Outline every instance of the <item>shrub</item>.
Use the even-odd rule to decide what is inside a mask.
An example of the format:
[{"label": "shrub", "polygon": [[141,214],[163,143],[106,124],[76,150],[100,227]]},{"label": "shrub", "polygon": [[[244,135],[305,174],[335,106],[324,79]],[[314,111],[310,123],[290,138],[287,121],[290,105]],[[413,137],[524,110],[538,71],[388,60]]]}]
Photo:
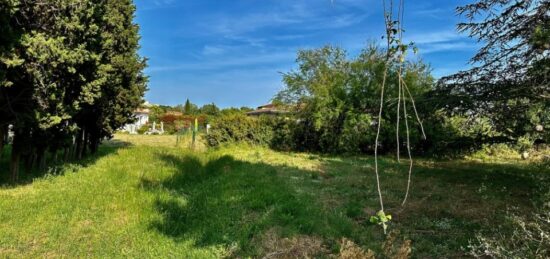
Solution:
[{"label": "shrub", "polygon": [[533,148],[534,144],[534,141],[527,135],[525,136],[519,137],[516,144],[516,149],[520,152],[524,152],[529,150]]},{"label": "shrub", "polygon": [[174,114],[168,113],[161,116],[160,121],[161,121],[166,124],[174,124],[175,121],[182,120],[184,119],[184,116],[179,114]]},{"label": "shrub", "polygon": [[500,160],[519,159],[520,157],[518,151],[514,149],[509,145],[501,143],[499,144],[495,144],[491,145],[487,144],[483,145],[480,149],[474,152],[467,157],[481,160],[487,161],[496,160]]},{"label": "shrub", "polygon": [[243,142],[255,145],[269,145],[273,136],[272,125],[272,120],[268,118],[259,118],[249,117],[245,115],[236,113],[234,114],[228,114],[222,115],[214,120],[211,125],[210,133],[206,137],[207,144],[212,147],[218,146],[224,143]]},{"label": "shrub", "polygon": [[149,131],[150,126],[147,124],[143,125],[137,130],[137,133],[142,135],[146,133],[148,131]]},{"label": "shrub", "polygon": [[181,131],[181,130],[191,128],[196,118],[201,126],[206,124],[206,116],[202,115],[196,116],[179,114],[177,113],[166,113],[160,117],[160,121],[164,123],[164,129],[166,134],[175,134]]},{"label": "shrub", "polygon": [[357,153],[365,150],[369,147],[373,147],[375,140],[376,135],[375,129],[373,126],[373,121],[372,117],[368,114],[351,112],[348,112],[346,119],[344,123],[342,132],[339,138],[339,150],[349,153]]},{"label": "shrub", "polygon": [[275,120],[272,124],[273,136],[270,145],[273,149],[285,151],[289,151],[298,149],[297,141],[296,138],[296,134],[299,122],[293,119],[284,118],[284,119],[280,118]]}]

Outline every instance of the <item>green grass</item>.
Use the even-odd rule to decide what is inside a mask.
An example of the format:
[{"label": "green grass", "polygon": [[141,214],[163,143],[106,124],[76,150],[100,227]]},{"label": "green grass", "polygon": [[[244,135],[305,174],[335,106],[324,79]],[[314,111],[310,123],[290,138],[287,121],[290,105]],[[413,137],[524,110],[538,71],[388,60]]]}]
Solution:
[{"label": "green grass", "polygon": [[[340,239],[346,237],[364,248],[380,252],[385,238],[380,227],[369,224],[368,219],[378,208],[372,157],[336,157],[299,153],[283,153],[257,147],[243,146],[229,146],[209,151],[202,147],[195,151],[189,150],[185,144],[176,148],[174,136],[141,136],[119,135],[115,140],[102,146],[100,154],[79,164],[66,165],[51,174],[17,186],[0,187],[0,257],[104,257],[217,258],[225,256],[258,257],[281,250],[298,247],[319,242],[325,248],[315,247],[325,256],[338,253]],[[399,239],[412,239],[413,257],[463,257],[463,249],[478,231],[489,231],[503,222],[505,212],[511,205],[529,212],[536,198],[538,183],[532,176],[536,174],[548,175],[548,170],[523,163],[487,163],[468,161],[441,161],[419,160],[414,171],[412,194],[406,207],[400,206],[406,184],[406,163],[399,165],[392,159],[382,159],[382,184],[388,213],[394,216],[389,229],[400,232]]]}]

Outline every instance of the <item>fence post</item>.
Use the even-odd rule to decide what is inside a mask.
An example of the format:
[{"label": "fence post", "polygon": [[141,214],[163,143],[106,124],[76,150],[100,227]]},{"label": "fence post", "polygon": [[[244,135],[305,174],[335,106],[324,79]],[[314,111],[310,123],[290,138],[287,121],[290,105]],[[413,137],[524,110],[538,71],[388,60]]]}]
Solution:
[{"label": "fence post", "polygon": [[195,122],[192,136],[192,144],[193,148],[195,147],[196,135],[198,131],[198,120],[199,119],[195,118]]}]

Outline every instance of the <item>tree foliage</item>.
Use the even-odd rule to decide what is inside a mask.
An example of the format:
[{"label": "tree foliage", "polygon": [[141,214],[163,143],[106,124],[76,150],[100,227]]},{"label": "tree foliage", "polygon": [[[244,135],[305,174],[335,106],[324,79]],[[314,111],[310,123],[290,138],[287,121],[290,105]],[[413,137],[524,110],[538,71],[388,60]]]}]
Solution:
[{"label": "tree foliage", "polygon": [[226,143],[242,142],[254,145],[270,145],[273,136],[273,132],[270,118],[255,118],[249,117],[241,113],[229,113],[218,116],[212,123],[212,129],[210,134],[206,135],[206,141],[209,146],[216,147]]},{"label": "tree foliage", "polygon": [[215,116],[219,115],[220,111],[220,109],[213,103],[209,104],[207,104],[203,105],[200,109],[200,112],[209,116]]},{"label": "tree foliage", "polygon": [[[344,50],[332,47],[325,47],[320,49],[300,51],[297,60],[299,69],[285,74],[283,80],[286,87],[276,96],[276,100],[296,109],[296,119],[300,122],[296,126],[298,133],[292,135],[296,137],[296,146],[303,150],[310,150],[326,152],[369,152],[373,150],[377,121],[380,90],[386,62],[385,54],[379,47],[371,46],[363,50],[359,56],[353,59],[349,59]],[[410,62],[405,64],[404,77],[413,95],[421,95],[432,89],[433,80],[429,73],[429,67],[420,62]],[[396,113],[386,112],[383,116],[383,133],[382,150],[389,151],[390,147],[395,146],[395,128],[391,126],[396,117]],[[388,69],[387,88],[398,89],[398,79],[397,74],[399,69],[396,64]],[[384,106],[389,107],[396,107],[398,100],[397,91],[389,91]],[[412,129],[413,136],[419,136],[419,127]]]},{"label": "tree foliage", "polygon": [[449,114],[462,114],[472,119],[483,117],[490,119],[492,124],[501,135],[497,141],[513,142],[526,136],[533,141],[548,141],[549,133],[548,128],[550,117],[550,1],[544,0],[480,0],[457,8],[457,12],[467,20],[457,26],[459,30],[478,40],[483,45],[471,60],[473,68],[449,76],[442,79],[433,97],[440,100],[439,106],[445,108]]},{"label": "tree foliage", "polygon": [[183,108],[183,113],[187,115],[193,115],[198,113],[199,111],[199,109],[197,105],[192,103],[189,99],[186,99],[185,105],[184,103],[182,110]]},{"label": "tree foliage", "polygon": [[[386,54],[380,47],[368,46],[356,57],[350,59],[343,49],[328,46],[323,48],[299,51],[297,59],[298,68],[283,75],[284,89],[275,96],[273,101],[290,112],[281,116],[261,118],[262,124],[244,123],[250,127],[262,127],[262,129],[253,129],[249,131],[263,132],[266,125],[272,132],[268,141],[256,141],[255,134],[243,134],[239,127],[227,125],[238,120],[223,119],[223,133],[212,140],[213,146],[226,142],[233,142],[235,138],[223,137],[233,135],[240,136],[248,142],[267,145],[280,150],[309,151],[327,153],[373,153],[377,128],[380,88],[385,68]],[[417,154],[434,154],[440,156],[455,156],[480,148],[484,142],[476,141],[480,139],[500,136],[487,118],[480,117],[476,120],[471,120],[467,117],[458,115],[450,116],[436,106],[432,97],[434,86],[434,80],[430,74],[430,67],[420,61],[403,63],[403,77],[412,95],[416,97],[419,117],[423,119],[427,139],[423,141],[421,129],[413,112],[409,112],[411,146]],[[386,95],[384,106],[385,112],[382,117],[382,128],[379,147],[382,154],[392,151],[399,145],[405,151],[405,138],[401,137],[397,144],[395,123],[397,115],[396,108],[398,101],[398,76],[400,66],[396,63],[388,68]],[[221,117],[243,117],[242,111],[235,109],[226,109],[221,111]],[[216,134],[218,121],[214,117],[213,122],[212,134]],[[405,132],[405,126],[403,122],[399,128],[401,132]]]},{"label": "tree foliage", "polygon": [[[102,138],[111,136],[114,131],[132,120],[132,113],[142,102],[147,80],[142,71],[145,67],[145,60],[137,55],[139,37],[137,25],[133,22],[135,10],[132,0],[107,0],[103,1],[83,0],[0,0],[0,26],[0,101],[0,128],[4,129],[9,124],[13,125],[14,137],[12,148],[11,171],[13,180],[17,179],[21,157],[31,169],[34,165],[45,166],[47,152],[56,160],[59,150],[64,150],[65,158],[72,156],[80,158],[89,150],[94,152]],[[1,134],[6,134],[6,130],[0,130]]]}]

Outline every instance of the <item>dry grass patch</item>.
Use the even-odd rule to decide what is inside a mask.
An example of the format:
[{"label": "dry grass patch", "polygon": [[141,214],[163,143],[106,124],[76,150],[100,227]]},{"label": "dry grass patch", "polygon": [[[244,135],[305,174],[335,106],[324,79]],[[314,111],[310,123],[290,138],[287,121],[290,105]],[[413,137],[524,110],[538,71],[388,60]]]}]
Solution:
[{"label": "dry grass patch", "polygon": [[261,239],[261,244],[263,251],[263,259],[282,259],[305,258],[316,258],[321,255],[327,255],[328,250],[323,247],[323,242],[322,238],[303,235],[296,236],[291,238],[280,238],[277,229],[270,229],[265,233]]},{"label": "dry grass patch", "polygon": [[350,239],[343,238],[340,244],[340,251],[338,257],[340,259],[376,259],[375,254],[372,250],[368,250],[366,251],[360,247],[356,245],[353,241],[349,240]]}]

